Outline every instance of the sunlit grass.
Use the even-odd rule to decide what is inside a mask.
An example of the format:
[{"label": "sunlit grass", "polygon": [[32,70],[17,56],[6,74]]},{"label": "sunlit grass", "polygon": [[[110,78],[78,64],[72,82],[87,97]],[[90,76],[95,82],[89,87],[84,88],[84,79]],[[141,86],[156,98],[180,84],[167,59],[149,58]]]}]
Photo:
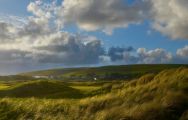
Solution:
[{"label": "sunlit grass", "polygon": [[97,90],[98,90],[103,86],[69,86],[75,89],[79,90],[83,92],[91,92]]},{"label": "sunlit grass", "polygon": [[5,84],[0,84],[0,90],[3,90],[8,88],[11,87]]}]

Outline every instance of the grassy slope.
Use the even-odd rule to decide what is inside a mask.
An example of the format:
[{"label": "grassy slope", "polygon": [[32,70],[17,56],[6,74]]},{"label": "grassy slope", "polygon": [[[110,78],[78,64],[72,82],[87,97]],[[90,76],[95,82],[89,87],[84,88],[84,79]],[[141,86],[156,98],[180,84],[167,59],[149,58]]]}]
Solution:
[{"label": "grassy slope", "polygon": [[36,120],[40,119],[49,120],[88,120],[107,120],[188,120],[188,68],[179,68],[175,69],[165,70],[156,75],[152,74],[148,74],[143,76],[139,79],[128,82],[124,82],[120,84],[112,84],[108,83],[104,84],[104,89],[100,89],[106,91],[108,88],[109,93],[81,99],[76,100],[68,99],[40,99],[32,98],[22,99],[4,98],[0,100],[0,119],[4,120],[19,119],[31,119]]},{"label": "grassy slope", "polygon": [[59,98],[57,99],[68,98],[72,99],[75,98],[81,98],[94,95],[96,94],[100,94],[102,92],[100,92],[103,87],[102,87],[105,82],[83,82],[74,82],[66,83],[61,81],[43,80],[35,80],[31,81],[22,81],[21,83],[19,82],[13,82],[12,84],[8,83],[0,83],[0,97],[22,98],[28,98],[32,97],[41,98],[46,98],[50,99]]},{"label": "grassy slope", "polygon": [[65,85],[65,84],[61,82],[49,81],[33,81],[31,82],[27,82],[19,84],[14,85],[7,88],[5,86],[0,92],[0,97],[4,97],[23,98],[35,97],[40,98],[81,98],[82,96],[82,95],[79,90],[75,89]]},{"label": "grassy slope", "polygon": [[32,76],[41,75],[41,76],[45,75],[49,75],[63,77],[79,76],[87,76],[91,74],[95,74],[99,76],[102,75],[117,73],[121,75],[126,75],[130,77],[128,78],[133,78],[138,77],[146,73],[151,72],[156,73],[161,71],[165,69],[176,68],[180,67],[181,66],[188,66],[188,65],[180,65],[163,64],[159,65],[130,65],[112,66],[108,66],[92,68],[76,68],[54,69],[50,70],[38,71],[26,73],[22,73],[21,75]]}]

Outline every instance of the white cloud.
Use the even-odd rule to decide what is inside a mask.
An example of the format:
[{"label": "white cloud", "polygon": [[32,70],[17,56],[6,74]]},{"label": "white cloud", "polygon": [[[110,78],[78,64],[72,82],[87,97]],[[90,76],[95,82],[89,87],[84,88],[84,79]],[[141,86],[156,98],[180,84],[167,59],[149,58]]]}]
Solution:
[{"label": "white cloud", "polygon": [[[7,30],[4,35],[5,41],[1,43],[0,48],[0,52],[2,52],[3,56],[3,58],[0,58],[0,62],[6,62],[14,60],[16,61],[18,57],[19,58],[23,61],[22,62],[26,61],[29,57],[31,61],[42,64],[45,63],[53,63],[51,64],[61,63],[67,65],[72,65],[91,64],[95,64],[99,62],[99,56],[103,54],[103,50],[102,46],[101,41],[94,37],[88,36],[75,35],[65,32],[57,32],[49,31],[48,34],[42,31],[35,31],[39,29],[35,29],[31,32],[30,29],[33,29],[29,21],[28,25],[24,26],[24,28],[20,29],[19,32],[12,33],[12,35],[17,37],[11,38],[11,42],[5,39],[8,39],[10,38],[5,34],[9,35],[10,31]],[[0,23],[0,30],[6,31],[8,25],[4,22],[2,26]]]},{"label": "white cloud", "polygon": [[117,28],[128,27],[129,24],[137,24],[143,21],[143,20],[146,16],[145,15],[145,11],[148,6],[141,1],[137,0],[132,4],[131,5],[127,2],[120,0],[69,0],[64,0],[62,6],[60,6],[57,10],[57,14],[62,24],[76,24],[79,28],[84,30],[89,31],[101,30],[109,34],[111,34],[113,30],[113,29]]},{"label": "white cloud", "polygon": [[186,0],[136,0],[131,4],[127,2],[120,0],[107,0],[109,1],[103,0],[64,0],[62,6],[56,7],[57,23],[63,26],[65,24],[76,24],[79,28],[87,31],[91,31],[102,30],[108,34],[112,34],[113,30],[117,28],[125,28],[132,24],[136,24],[141,23],[145,20],[152,20],[152,27],[156,30],[169,37],[173,39],[188,39],[188,33],[187,35],[188,27],[188,17],[187,13],[188,9],[188,1]]},{"label": "white cloud", "polygon": [[1,53],[0,64],[16,63],[20,62],[21,63],[27,63],[29,62],[39,64],[56,64],[71,65],[94,64],[98,64],[100,55],[103,55],[103,50],[101,41],[94,37],[90,36],[77,35],[71,34],[67,32],[63,32],[55,28],[58,27],[51,27],[56,24],[52,20],[53,18],[52,13],[54,12],[55,4],[47,4],[37,1],[35,2],[31,2],[28,6],[28,11],[32,12],[35,16],[30,16],[25,23],[21,27],[15,24],[11,24],[6,21],[0,21],[0,53]]},{"label": "white cloud", "polygon": [[152,13],[151,17],[153,20],[153,28],[157,30],[165,35],[170,37],[173,39],[188,39],[188,33],[187,35],[188,27],[188,13],[187,15],[188,7],[188,1],[186,0],[149,0],[152,4]]},{"label": "white cloud", "polygon": [[0,13],[0,21],[1,25],[3,23],[5,23],[10,26],[9,28],[12,26],[10,25],[15,26],[18,28],[23,27],[26,23],[27,25],[28,19],[25,17],[20,17],[11,15],[3,14]]},{"label": "white cloud", "polygon": [[139,63],[153,64],[160,63],[169,63],[172,59],[172,54],[163,49],[159,48],[152,50],[147,51],[145,48],[139,48],[137,51],[139,58],[138,64]]},{"label": "white cloud", "polygon": [[185,58],[188,58],[188,45],[183,48],[177,50],[177,56]]},{"label": "white cloud", "polygon": [[188,6],[188,1],[186,0],[134,0],[131,4],[126,1],[118,0],[107,0],[109,1],[103,0],[66,0],[62,1],[62,5],[57,6],[55,0],[50,4],[45,3],[40,0],[35,1],[37,2],[32,2],[29,4],[27,9],[35,15],[35,17],[30,17],[34,22],[45,25],[47,23],[52,19],[54,22],[52,26],[56,25],[56,29],[62,29],[63,26],[69,24],[73,24],[77,25],[80,29],[88,31],[94,31],[99,30],[104,32],[108,34],[112,34],[113,30],[117,28],[125,28],[132,24],[137,24],[141,23],[145,20],[151,20],[152,26],[154,29],[169,37],[173,39],[188,39],[187,31],[188,29],[188,17],[187,13],[188,9],[187,4]]}]

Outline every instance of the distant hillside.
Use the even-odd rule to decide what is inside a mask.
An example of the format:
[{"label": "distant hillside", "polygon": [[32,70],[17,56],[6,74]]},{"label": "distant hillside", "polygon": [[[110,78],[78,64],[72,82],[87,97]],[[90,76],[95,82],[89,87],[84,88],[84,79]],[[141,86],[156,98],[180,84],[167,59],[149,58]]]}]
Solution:
[{"label": "distant hillside", "polygon": [[126,79],[130,79],[137,78],[147,73],[157,73],[165,69],[177,68],[182,66],[187,67],[188,67],[188,65],[174,64],[158,64],[154,65],[129,65],[111,66],[98,67],[86,68],[73,68],[55,69],[47,70],[37,71],[25,73],[21,73],[20,75],[25,76],[34,76],[43,77],[47,76],[47,77],[56,79],[73,80],[107,80]]},{"label": "distant hillside", "polygon": [[33,77],[29,76],[21,75],[12,75],[8,76],[0,76],[0,81],[8,81],[6,82],[11,81],[22,81],[29,80],[33,80]]}]

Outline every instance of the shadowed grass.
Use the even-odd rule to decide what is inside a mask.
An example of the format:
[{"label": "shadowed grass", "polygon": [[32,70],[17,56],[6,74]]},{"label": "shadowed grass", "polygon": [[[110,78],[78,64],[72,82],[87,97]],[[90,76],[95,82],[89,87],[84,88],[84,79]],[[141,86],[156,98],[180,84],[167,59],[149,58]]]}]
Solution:
[{"label": "shadowed grass", "polygon": [[41,98],[80,98],[82,97],[82,93],[78,90],[65,85],[65,84],[61,82],[49,81],[35,81],[31,82],[28,82],[15,85],[6,89],[1,90],[0,92],[0,96],[3,97],[7,97],[24,98],[34,97]]}]

